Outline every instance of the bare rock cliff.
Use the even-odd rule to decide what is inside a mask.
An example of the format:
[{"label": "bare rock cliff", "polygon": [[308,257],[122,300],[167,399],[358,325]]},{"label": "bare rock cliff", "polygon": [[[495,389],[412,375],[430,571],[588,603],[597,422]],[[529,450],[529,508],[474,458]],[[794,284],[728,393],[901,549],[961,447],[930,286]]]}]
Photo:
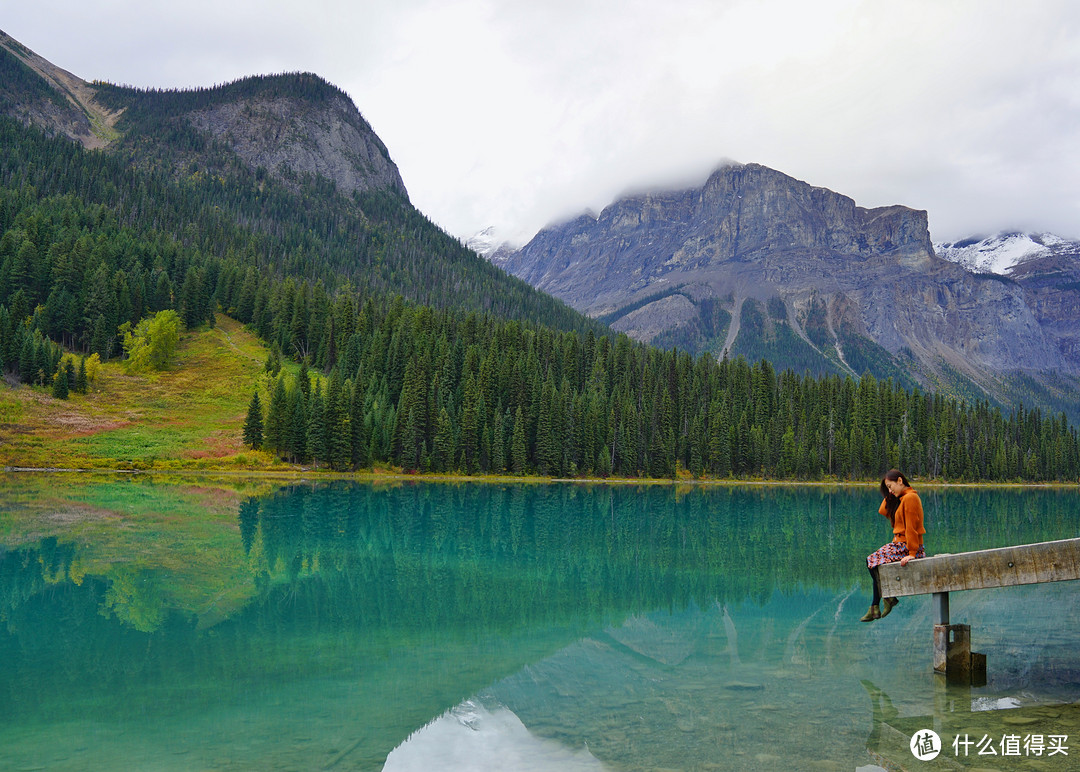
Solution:
[{"label": "bare rock cliff", "polygon": [[311,73],[253,77],[210,89],[187,91],[142,91],[98,82],[90,83],[53,64],[0,31],[0,112],[52,134],[60,134],[91,148],[115,148],[132,134],[141,135],[143,147],[155,144],[154,131],[139,127],[163,125],[162,121],[186,122],[219,144],[230,148],[245,165],[290,182],[309,174],[331,180],[342,194],[388,189],[408,198],[401,176],[388,151],[347,95]]},{"label": "bare rock cliff", "polygon": [[228,145],[252,168],[263,167],[274,175],[286,171],[299,175],[308,174],[321,176],[334,182],[339,190],[348,194],[384,188],[407,194],[402,179],[386,148],[363,119],[354,104],[343,96],[336,96],[328,101],[312,104],[289,98],[275,97],[251,97],[238,101],[221,103],[189,114],[192,124]]},{"label": "bare rock cliff", "polygon": [[[505,269],[590,315],[605,317],[614,326],[644,340],[664,340],[663,334],[693,322],[703,298],[715,299],[732,315],[731,336],[734,340],[743,301],[782,302],[780,317],[815,350],[843,366],[843,334],[870,341],[899,362],[913,359],[925,374],[951,369],[978,383],[986,383],[988,371],[1060,371],[1080,374],[1080,358],[1057,344],[1021,284],[1006,277],[978,276],[935,255],[925,212],[898,205],[866,210],[844,195],[809,185],[761,165],[733,165],[718,169],[701,188],[631,196],[615,202],[597,216],[588,214],[544,230],[522,249],[499,260]],[[808,335],[803,326],[814,304],[824,309],[820,336]],[[1043,299],[1039,308],[1048,308],[1052,301]]]}]

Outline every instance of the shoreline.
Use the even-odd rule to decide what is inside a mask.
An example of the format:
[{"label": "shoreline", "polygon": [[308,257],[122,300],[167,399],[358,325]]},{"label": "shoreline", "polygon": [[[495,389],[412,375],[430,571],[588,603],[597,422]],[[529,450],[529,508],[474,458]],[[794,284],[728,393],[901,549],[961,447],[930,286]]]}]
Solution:
[{"label": "shoreline", "polygon": [[[220,477],[258,479],[278,479],[286,481],[305,482],[344,480],[373,483],[386,482],[474,482],[478,483],[636,485],[709,486],[775,486],[786,487],[801,486],[847,488],[878,485],[878,479],[857,480],[741,479],[734,478],[714,479],[591,477],[573,478],[530,475],[453,474],[411,473],[379,469],[355,472],[342,472],[318,469],[251,469],[205,468],[201,469],[107,468],[4,466],[0,475],[106,475],[182,477]],[[1080,481],[1025,482],[914,480],[919,488],[963,488],[982,487],[1028,489],[1065,489],[1080,488]]]}]

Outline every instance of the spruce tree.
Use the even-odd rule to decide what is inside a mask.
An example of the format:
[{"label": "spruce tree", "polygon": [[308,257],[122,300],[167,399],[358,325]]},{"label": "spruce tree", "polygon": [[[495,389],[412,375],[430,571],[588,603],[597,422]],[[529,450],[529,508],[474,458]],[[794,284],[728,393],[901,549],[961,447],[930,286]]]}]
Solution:
[{"label": "spruce tree", "polygon": [[556,416],[557,412],[554,388],[550,379],[545,379],[542,387],[538,421],[536,430],[535,453],[537,469],[541,475],[555,474],[558,472],[560,451],[557,425],[559,422]]},{"label": "spruce tree", "polygon": [[448,471],[452,468],[455,451],[453,427],[447,408],[443,407],[439,412],[436,422],[436,429],[433,444],[433,460],[435,471]]},{"label": "spruce tree", "polygon": [[326,402],[326,433],[327,459],[331,467],[337,470],[342,470],[350,467],[352,454],[352,440],[351,423],[348,407],[348,394],[339,369],[335,369],[331,375]]},{"label": "spruce tree", "polygon": [[369,466],[370,462],[369,448],[370,444],[370,439],[366,430],[366,418],[364,406],[365,396],[361,388],[361,381],[358,377],[350,391],[349,414],[349,425],[351,440],[351,460],[353,468]]},{"label": "spruce tree", "polygon": [[285,388],[284,377],[276,378],[271,394],[269,406],[265,422],[263,444],[266,449],[272,452],[281,453],[285,450],[285,440],[289,418],[287,393]]},{"label": "spruce tree", "polygon": [[515,413],[514,424],[511,442],[511,461],[512,469],[515,475],[523,475],[527,468],[526,426],[522,409],[519,405]]},{"label": "spruce tree", "polygon": [[35,358],[35,353],[32,338],[24,332],[18,360],[17,370],[21,380],[26,383],[30,383],[33,377]]},{"label": "spruce tree", "polygon": [[490,471],[499,474],[505,472],[506,468],[505,437],[505,429],[504,429],[506,418],[503,413],[497,407],[494,419],[491,426],[492,436],[491,444],[492,448],[491,455],[491,466]]},{"label": "spruce tree", "polygon": [[597,474],[605,478],[611,474],[611,452],[607,445],[603,445],[597,456],[595,467]]},{"label": "spruce tree", "polygon": [[75,392],[82,394],[87,394],[89,387],[86,365],[86,356],[83,356],[80,360],[79,368],[75,380]]},{"label": "spruce tree", "polygon": [[68,399],[69,395],[69,389],[67,373],[63,370],[56,373],[53,383],[52,390],[52,397],[59,399]]},{"label": "spruce tree", "polygon": [[253,449],[261,449],[263,442],[263,419],[261,402],[259,398],[258,388],[256,389],[249,403],[247,415],[243,428],[243,442]]},{"label": "spruce tree", "polygon": [[300,388],[296,388],[289,394],[289,418],[285,441],[286,441],[285,453],[288,458],[295,463],[305,463],[308,459],[307,437],[308,427],[308,401]]},{"label": "spruce tree", "polygon": [[310,398],[311,388],[310,375],[307,358],[306,357],[301,360],[301,367],[298,376],[298,384],[300,391],[306,400]]},{"label": "spruce tree", "polygon": [[322,395],[321,382],[317,382],[315,388],[312,392],[308,408],[307,451],[316,467],[320,462],[326,462],[328,457],[325,402]]},{"label": "spruce tree", "polygon": [[473,377],[469,374],[465,383],[462,402],[460,425],[460,445],[462,457],[462,470],[467,474],[472,474],[479,469],[479,423],[478,404],[480,397],[479,390]]},{"label": "spruce tree", "polygon": [[695,478],[699,478],[703,475],[705,466],[705,455],[702,441],[705,434],[705,425],[701,416],[697,416],[692,420],[690,432],[691,442],[689,454],[690,458],[690,463],[689,468],[692,474]]},{"label": "spruce tree", "polygon": [[276,377],[279,374],[282,367],[280,352],[276,345],[271,348],[271,350],[264,365],[264,370],[272,376]]}]

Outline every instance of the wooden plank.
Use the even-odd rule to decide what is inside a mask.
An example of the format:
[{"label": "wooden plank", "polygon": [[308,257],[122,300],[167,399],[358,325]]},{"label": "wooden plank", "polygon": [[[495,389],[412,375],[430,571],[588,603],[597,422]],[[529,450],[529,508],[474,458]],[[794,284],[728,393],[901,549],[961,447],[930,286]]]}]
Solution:
[{"label": "wooden plank", "polygon": [[1074,578],[1080,571],[1080,554],[1064,550],[1039,556],[1040,563],[1046,577],[1043,581],[1060,581]]},{"label": "wooden plank", "polygon": [[896,597],[900,596],[1080,579],[1080,538],[954,554],[944,554],[910,561],[906,567],[893,563],[880,566],[878,572],[883,597]]}]

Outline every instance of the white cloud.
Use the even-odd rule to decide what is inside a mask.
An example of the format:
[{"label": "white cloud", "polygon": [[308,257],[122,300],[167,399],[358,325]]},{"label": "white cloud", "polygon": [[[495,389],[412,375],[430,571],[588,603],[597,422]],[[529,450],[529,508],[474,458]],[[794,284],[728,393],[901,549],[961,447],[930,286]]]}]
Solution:
[{"label": "white cloud", "polygon": [[207,85],[258,73],[310,69],[347,90],[392,152],[415,204],[450,231],[465,236],[490,224],[525,238],[551,219],[589,207],[600,208],[625,189],[701,178],[724,158],[758,162],[850,196],[865,207],[897,203],[930,210],[934,239],[948,240],[1005,227],[1034,227],[1080,236],[1080,91],[1080,7],[1067,0],[1016,3],[1011,0],[911,0],[883,3],[878,0],[672,0],[667,3],[618,0],[434,0],[274,2],[159,4],[119,0],[91,6],[43,0],[5,10],[5,31],[77,75],[147,86]]}]

